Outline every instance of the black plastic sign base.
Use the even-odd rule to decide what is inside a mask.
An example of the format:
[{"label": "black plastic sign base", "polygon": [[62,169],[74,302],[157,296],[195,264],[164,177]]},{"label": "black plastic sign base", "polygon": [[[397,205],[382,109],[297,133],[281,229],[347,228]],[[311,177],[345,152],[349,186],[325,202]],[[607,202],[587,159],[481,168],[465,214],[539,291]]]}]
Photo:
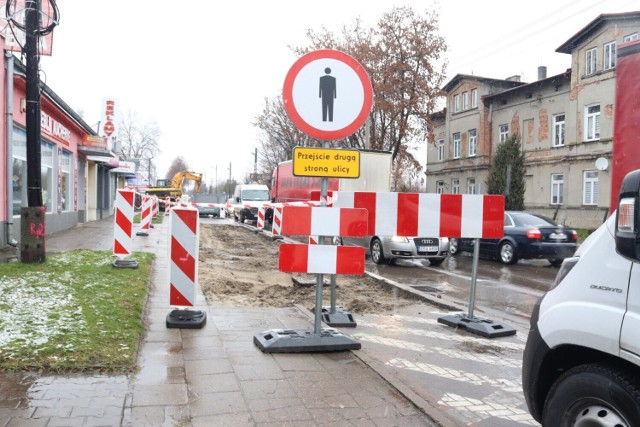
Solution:
[{"label": "black plastic sign base", "polygon": [[138,231],[137,233],[136,231],[136,236],[149,236],[149,233],[142,231]]},{"label": "black plastic sign base", "polygon": [[322,317],[322,321],[326,323],[327,325],[337,327],[356,327],[357,325],[353,315],[346,310],[340,307],[335,307],[335,312],[331,314],[331,307],[323,307],[321,315]]},{"label": "black plastic sign base", "polygon": [[439,317],[437,322],[443,324],[450,326],[464,328],[469,332],[478,335],[488,338],[516,335],[516,331],[514,328],[488,319],[475,317],[470,318],[465,314],[460,313]]},{"label": "black plastic sign base", "polygon": [[206,323],[206,313],[202,311],[184,310],[174,309],[166,316],[166,327],[169,328],[192,329],[201,329]]},{"label": "black plastic sign base", "polygon": [[120,268],[132,268],[134,269],[139,267],[138,263],[136,260],[132,260],[116,259],[112,264],[113,267]]},{"label": "black plastic sign base", "polygon": [[313,330],[292,330],[274,329],[259,333],[254,336],[254,344],[262,351],[266,353],[285,353],[308,352],[328,352],[352,350],[357,350],[361,348],[361,343],[347,336],[332,328],[323,328],[320,333],[316,334]]}]

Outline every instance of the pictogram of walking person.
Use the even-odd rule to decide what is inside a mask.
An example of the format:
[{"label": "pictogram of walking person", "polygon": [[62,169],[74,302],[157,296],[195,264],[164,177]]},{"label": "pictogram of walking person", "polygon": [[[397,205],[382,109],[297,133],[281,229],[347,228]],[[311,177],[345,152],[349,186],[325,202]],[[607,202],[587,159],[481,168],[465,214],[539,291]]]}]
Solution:
[{"label": "pictogram of walking person", "polygon": [[333,114],[334,100],[337,96],[336,82],[336,78],[330,76],[331,70],[328,66],[324,70],[326,75],[319,78],[319,96],[322,100],[322,118],[323,122],[327,122],[327,115],[329,123],[333,121]]}]

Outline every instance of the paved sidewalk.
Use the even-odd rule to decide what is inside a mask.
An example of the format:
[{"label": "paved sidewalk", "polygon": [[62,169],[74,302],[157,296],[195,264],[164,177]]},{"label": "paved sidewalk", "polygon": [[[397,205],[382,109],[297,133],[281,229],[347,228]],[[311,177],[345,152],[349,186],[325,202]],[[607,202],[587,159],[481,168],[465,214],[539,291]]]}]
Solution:
[{"label": "paved sidewalk", "polygon": [[[90,374],[41,376],[33,373],[0,376],[0,426],[280,426],[284,425],[301,426],[414,426],[463,425],[461,420],[448,415],[417,393],[412,386],[392,385],[372,367],[381,363],[360,350],[326,353],[263,353],[253,343],[254,334],[271,329],[313,329],[313,319],[300,307],[283,308],[228,308],[208,307],[199,288],[194,309],[207,311],[207,323],[202,329],[168,329],[165,324],[166,316],[173,308],[169,306],[168,267],[168,221],[150,230],[148,237],[134,237],[134,250],[155,252],[156,256],[145,319],[147,327],[138,358],[139,371],[130,375],[108,375]],[[113,242],[113,216],[47,237],[46,242],[47,253],[77,249],[111,250]],[[431,414],[440,420],[436,424]]]}]

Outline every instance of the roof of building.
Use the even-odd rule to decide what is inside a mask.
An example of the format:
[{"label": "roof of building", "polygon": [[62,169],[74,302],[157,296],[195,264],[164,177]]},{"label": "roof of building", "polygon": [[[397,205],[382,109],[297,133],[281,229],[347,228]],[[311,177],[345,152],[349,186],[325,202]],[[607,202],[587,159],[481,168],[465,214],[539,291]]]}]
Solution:
[{"label": "roof of building", "polygon": [[599,31],[603,26],[614,22],[627,21],[632,20],[637,21],[640,17],[640,11],[633,12],[601,14],[556,49],[556,52],[561,53],[566,53],[571,54],[574,49],[578,46],[586,39],[590,38],[594,33]]},{"label": "roof of building", "polygon": [[497,85],[504,85],[513,87],[523,85],[526,83],[514,80],[510,80],[490,78],[467,74],[457,74],[440,90],[444,93],[448,93],[457,85],[463,80],[472,80],[477,81],[483,83]]},{"label": "roof of building", "polygon": [[571,79],[571,70],[569,67],[565,72],[526,84],[489,95],[482,96],[482,101],[501,97],[502,96],[529,91],[549,85],[558,85],[564,83],[570,83]]}]

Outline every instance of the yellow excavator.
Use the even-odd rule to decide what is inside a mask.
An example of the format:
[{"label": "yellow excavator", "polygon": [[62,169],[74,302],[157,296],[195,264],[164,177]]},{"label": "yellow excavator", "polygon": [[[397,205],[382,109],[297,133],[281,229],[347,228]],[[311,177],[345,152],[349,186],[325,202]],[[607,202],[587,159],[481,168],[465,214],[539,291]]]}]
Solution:
[{"label": "yellow excavator", "polygon": [[164,198],[165,200],[168,196],[172,202],[181,197],[183,193],[183,187],[186,181],[194,181],[194,193],[199,193],[202,181],[202,174],[189,171],[179,171],[170,179],[157,179],[155,187],[149,187],[145,190],[146,194],[157,196],[160,200],[160,209],[164,211]]}]

